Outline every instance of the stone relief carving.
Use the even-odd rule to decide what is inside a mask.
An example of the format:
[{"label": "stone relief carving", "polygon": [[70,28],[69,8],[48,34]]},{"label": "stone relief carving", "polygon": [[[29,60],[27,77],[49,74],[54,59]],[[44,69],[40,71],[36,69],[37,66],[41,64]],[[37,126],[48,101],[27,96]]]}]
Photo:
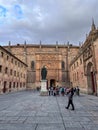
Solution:
[{"label": "stone relief carving", "polygon": [[59,62],[53,61],[42,61],[41,64],[43,67],[44,65],[49,69],[57,69],[59,65]]},{"label": "stone relief carving", "polygon": [[43,60],[43,59],[46,60],[58,60],[58,57],[55,55],[40,55],[40,58],[38,59]]},{"label": "stone relief carving", "polygon": [[92,55],[92,50],[90,45],[85,51],[83,55],[83,57],[84,61],[88,60]]}]

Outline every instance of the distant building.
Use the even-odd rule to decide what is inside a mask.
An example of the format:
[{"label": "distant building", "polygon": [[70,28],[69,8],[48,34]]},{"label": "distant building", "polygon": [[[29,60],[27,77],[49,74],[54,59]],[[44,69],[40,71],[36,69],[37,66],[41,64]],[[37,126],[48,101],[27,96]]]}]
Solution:
[{"label": "distant building", "polygon": [[[19,44],[11,46],[6,46],[5,48],[7,49],[14,55],[24,62],[28,65],[27,74],[27,88],[29,88],[33,89],[39,87],[40,87],[41,75],[41,70],[44,65],[46,67],[48,72],[47,75],[47,87],[52,86],[69,86],[69,66],[68,68],[71,59],[76,55],[79,49],[79,47],[70,45],[58,45],[58,43],[57,43],[54,45],[42,45],[41,43],[38,45],[31,44],[26,44],[26,42],[23,44]],[[70,52],[72,53],[69,53]]]},{"label": "distant building", "polygon": [[26,85],[27,71],[27,65],[20,60],[16,57],[13,55],[8,51],[2,47],[0,45],[0,93],[7,93],[13,91],[23,90],[26,89]]},{"label": "distant building", "polygon": [[[41,69],[44,65],[46,67],[48,72],[47,75],[46,80],[47,78],[47,87],[54,86],[63,86],[68,87],[71,85],[75,86],[73,87],[79,86],[81,91],[85,92],[85,93],[97,95],[98,93],[98,30],[95,25],[93,20],[91,30],[85,41],[82,45],[78,46],[73,45],[68,43],[63,45],[58,44],[58,42],[57,41],[55,45],[45,45],[40,42],[40,44],[39,45],[31,44],[26,44],[26,42],[23,44],[11,45],[9,42],[9,46],[5,46],[3,47],[13,55],[19,59],[24,63],[28,65],[27,70],[27,78],[26,85],[27,89],[33,89],[39,87],[40,87],[41,75]],[[22,69],[21,72],[23,72]]]}]

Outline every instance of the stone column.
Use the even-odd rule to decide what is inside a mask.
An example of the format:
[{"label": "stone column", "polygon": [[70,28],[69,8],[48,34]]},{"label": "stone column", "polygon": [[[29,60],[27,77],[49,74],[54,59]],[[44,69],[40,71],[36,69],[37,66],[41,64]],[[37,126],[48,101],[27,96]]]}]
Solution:
[{"label": "stone column", "polygon": [[47,84],[47,80],[41,80],[41,88],[40,95],[43,96],[47,96],[48,95]]}]

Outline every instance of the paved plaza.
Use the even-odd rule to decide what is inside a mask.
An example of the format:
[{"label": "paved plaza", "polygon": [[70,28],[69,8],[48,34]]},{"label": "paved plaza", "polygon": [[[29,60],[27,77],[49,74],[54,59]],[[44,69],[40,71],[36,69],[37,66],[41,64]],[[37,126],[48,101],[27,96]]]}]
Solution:
[{"label": "paved plaza", "polygon": [[20,92],[15,92],[7,94],[0,95],[0,130],[98,130],[98,97],[94,96],[86,95],[82,94],[78,97],[79,96],[74,96],[75,111],[70,110],[72,109],[66,110],[65,107],[67,104],[67,100],[68,102],[67,96],[55,96],[57,97],[51,96],[40,96],[39,92],[29,91],[22,91]]}]

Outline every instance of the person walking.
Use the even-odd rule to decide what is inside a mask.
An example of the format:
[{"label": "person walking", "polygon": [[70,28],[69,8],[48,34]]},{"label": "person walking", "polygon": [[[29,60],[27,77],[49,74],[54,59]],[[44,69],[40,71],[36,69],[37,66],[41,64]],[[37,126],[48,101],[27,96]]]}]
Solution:
[{"label": "person walking", "polygon": [[74,106],[73,101],[74,90],[73,87],[69,90],[68,95],[68,103],[67,107],[64,108],[68,109],[70,106],[71,105],[72,106],[72,110],[75,110]]}]

